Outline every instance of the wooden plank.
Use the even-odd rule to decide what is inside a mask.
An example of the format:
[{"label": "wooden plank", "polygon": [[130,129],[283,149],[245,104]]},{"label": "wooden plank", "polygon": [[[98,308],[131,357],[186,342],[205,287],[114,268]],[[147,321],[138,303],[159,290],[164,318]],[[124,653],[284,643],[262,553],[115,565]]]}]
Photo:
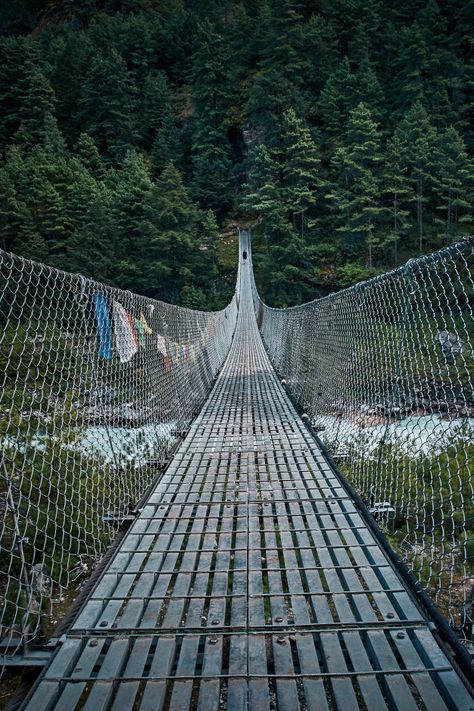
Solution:
[{"label": "wooden plank", "polygon": [[[170,675],[173,667],[176,649],[176,640],[172,637],[159,637],[151,664],[148,677],[166,677]],[[167,694],[167,682],[158,680],[149,680],[146,684],[140,706],[140,711],[161,711],[165,703]]]},{"label": "wooden plank", "polygon": [[330,683],[334,696],[337,708],[343,708],[348,711],[359,711],[359,704],[353,688],[352,682],[350,678],[344,678],[344,672],[347,672],[347,666],[337,633],[327,633],[325,632],[320,634],[320,639],[324,657],[325,664],[329,672],[342,675],[338,677],[331,677]]},{"label": "wooden plank", "polygon": [[50,711],[55,708],[55,702],[60,689],[60,685],[58,681],[49,681],[45,679],[37,686],[32,696],[27,704],[25,711],[39,711],[39,709],[46,711]]},{"label": "wooden plank", "polygon": [[[80,679],[89,677],[101,654],[106,643],[105,639],[92,640],[86,644],[80,656],[77,660],[75,666],[70,675],[74,679]],[[71,682],[66,684],[54,708],[58,711],[69,711],[76,706],[86,687],[87,682],[83,681]]]},{"label": "wooden plank", "polygon": [[276,691],[278,707],[291,709],[299,707],[296,681],[291,679],[279,679],[278,676],[291,676],[295,674],[289,636],[282,634],[277,636],[272,635],[272,648],[275,673],[277,677],[276,684]]},{"label": "wooden plank", "polygon": [[267,672],[267,662],[266,639],[264,635],[253,635],[248,637],[248,668],[250,677],[249,682],[249,709],[252,711],[269,711],[270,705],[269,683],[267,679],[263,678],[256,679],[251,677],[251,673],[263,675]]},{"label": "wooden plank", "polygon": [[[321,671],[317,654],[313,635],[307,634],[298,634],[296,637],[296,643],[300,668],[303,675],[307,674],[314,675]],[[322,679],[308,678],[304,678],[303,683],[306,701],[308,709],[318,709],[318,711],[329,711],[329,707],[325,688]]]}]

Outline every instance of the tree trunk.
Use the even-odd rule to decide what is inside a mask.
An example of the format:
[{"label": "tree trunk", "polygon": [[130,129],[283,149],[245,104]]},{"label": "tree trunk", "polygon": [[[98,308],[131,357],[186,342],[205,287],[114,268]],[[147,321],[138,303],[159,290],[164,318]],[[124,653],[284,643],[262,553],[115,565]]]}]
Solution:
[{"label": "tree trunk", "polygon": [[397,195],[398,194],[394,193],[394,199],[393,203],[394,211],[394,232],[395,236],[394,245],[394,266],[396,267],[398,264],[398,206]]},{"label": "tree trunk", "polygon": [[423,190],[423,179],[419,178],[418,182],[417,199],[417,217],[419,229],[419,251],[421,255],[423,246]]}]

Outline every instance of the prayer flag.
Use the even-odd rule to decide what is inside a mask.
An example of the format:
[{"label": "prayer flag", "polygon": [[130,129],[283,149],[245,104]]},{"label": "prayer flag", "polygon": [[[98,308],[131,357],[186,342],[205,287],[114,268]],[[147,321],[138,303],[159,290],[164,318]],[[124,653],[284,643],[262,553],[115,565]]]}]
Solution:
[{"label": "prayer flag", "polygon": [[115,339],[116,346],[120,361],[123,363],[130,361],[133,356],[138,352],[138,346],[135,335],[130,322],[130,316],[121,304],[113,301],[113,312]]},{"label": "prayer flag", "polygon": [[99,346],[99,354],[104,358],[110,360],[113,356],[113,347],[111,339],[111,327],[107,302],[104,295],[98,292],[93,292],[93,299],[95,307],[95,312],[98,330]]},{"label": "prayer flag", "polygon": [[162,355],[167,356],[168,354],[166,347],[166,342],[165,338],[161,335],[160,334],[156,334],[156,345],[158,350]]},{"label": "prayer flag", "polygon": [[143,313],[141,313],[140,316],[140,321],[143,327],[144,333],[147,335],[151,335],[153,332],[151,328],[147,322]]}]

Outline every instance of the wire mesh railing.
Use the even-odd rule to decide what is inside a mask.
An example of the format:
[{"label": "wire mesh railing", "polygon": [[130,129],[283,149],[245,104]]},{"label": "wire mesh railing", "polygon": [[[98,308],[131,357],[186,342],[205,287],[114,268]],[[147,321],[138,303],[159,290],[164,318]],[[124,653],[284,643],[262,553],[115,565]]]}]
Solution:
[{"label": "wire mesh railing", "polygon": [[360,493],[390,541],[457,630],[468,640],[473,636],[474,559],[474,356],[473,343],[474,327],[473,240],[469,238],[431,255],[413,260],[401,268],[329,296],[294,308],[274,309],[262,304],[254,284],[254,304],[263,339],[273,364],[297,402],[303,407],[345,476]]},{"label": "wire mesh railing", "polygon": [[115,289],[0,251],[0,363],[1,369],[0,420],[1,458],[0,495],[1,544],[0,565],[1,643],[10,654],[41,631],[41,619],[51,612],[52,603],[62,601],[72,583],[85,573],[104,552],[117,533],[117,528],[155,479],[172,446],[183,433],[205,399],[229,349],[237,317],[236,298],[221,312],[205,313],[182,308]]}]

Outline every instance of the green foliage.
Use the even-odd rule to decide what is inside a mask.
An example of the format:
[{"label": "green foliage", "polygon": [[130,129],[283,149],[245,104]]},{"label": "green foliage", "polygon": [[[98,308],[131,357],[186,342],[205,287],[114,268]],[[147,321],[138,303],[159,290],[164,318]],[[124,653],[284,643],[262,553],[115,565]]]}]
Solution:
[{"label": "green foliage", "polygon": [[[23,0],[13,9],[5,4],[0,40],[0,225],[2,245],[19,253],[147,293],[188,303],[194,288],[206,294],[203,304],[223,306],[230,276],[225,268],[219,276],[214,269],[222,264],[201,241],[200,230],[210,209],[220,225],[238,222],[241,206],[256,224],[256,261],[263,296],[281,305],[316,296],[316,285],[327,291],[441,246],[473,231],[472,200],[472,62],[470,2],[415,0],[392,3],[327,0],[321,4],[286,0],[179,2],[175,0],[130,0],[126,3],[62,2],[49,15],[36,0]],[[170,230],[169,220],[150,208],[149,198],[172,163],[186,192],[184,211],[193,217],[184,221],[180,204],[173,205],[180,227]],[[180,271],[159,233],[191,249]],[[181,200],[181,189],[175,189],[165,199]],[[190,240],[189,225],[199,232]]]}]

